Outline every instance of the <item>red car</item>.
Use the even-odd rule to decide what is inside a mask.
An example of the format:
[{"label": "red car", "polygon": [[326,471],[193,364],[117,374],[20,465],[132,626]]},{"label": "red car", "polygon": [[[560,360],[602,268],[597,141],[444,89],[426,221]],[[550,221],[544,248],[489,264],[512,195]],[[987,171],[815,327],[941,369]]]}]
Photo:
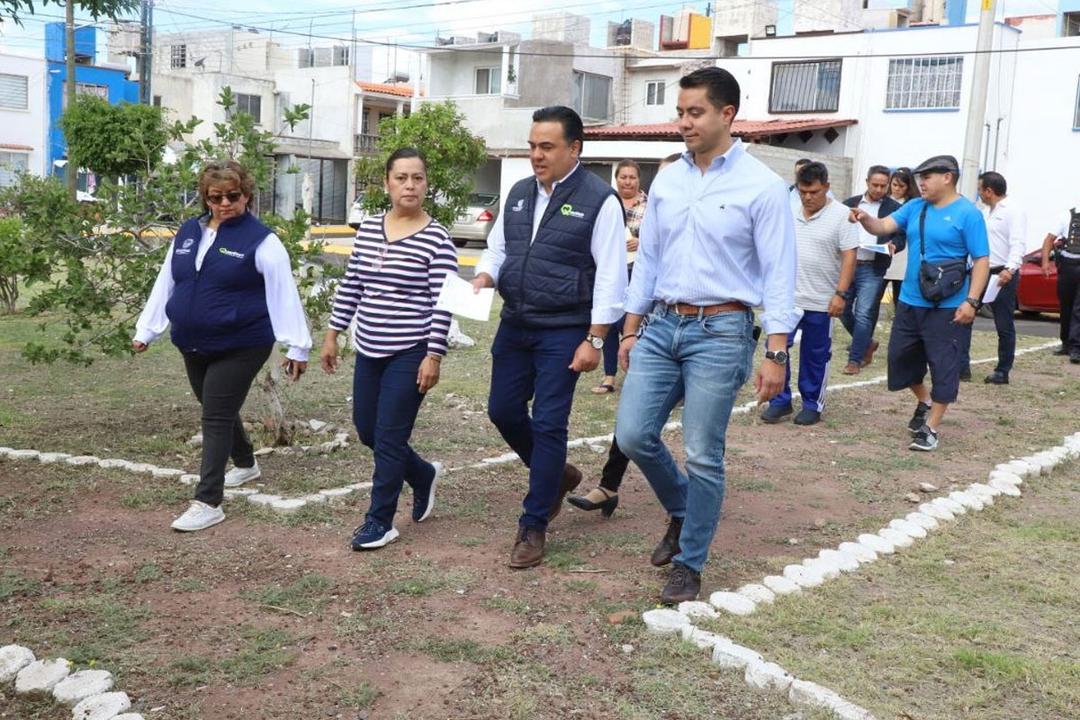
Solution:
[{"label": "red car", "polygon": [[1025,255],[1020,271],[1020,277],[1017,298],[1018,311],[1026,315],[1036,315],[1040,313],[1060,313],[1060,308],[1057,292],[1057,271],[1056,264],[1051,263],[1049,277],[1044,277],[1041,268],[1042,251],[1039,249]]}]

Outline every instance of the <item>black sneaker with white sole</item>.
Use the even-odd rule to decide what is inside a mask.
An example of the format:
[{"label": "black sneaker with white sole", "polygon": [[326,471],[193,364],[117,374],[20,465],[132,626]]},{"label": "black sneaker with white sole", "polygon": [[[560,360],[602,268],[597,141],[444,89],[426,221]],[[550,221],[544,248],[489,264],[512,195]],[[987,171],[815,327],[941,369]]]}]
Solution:
[{"label": "black sneaker with white sole", "polygon": [[375,520],[367,519],[363,525],[355,530],[351,543],[353,550],[371,550],[380,548],[392,542],[398,538],[399,532],[392,526],[385,525]]},{"label": "black sneaker with white sole", "polygon": [[931,408],[931,406],[920,401],[911,419],[908,424],[909,433],[914,437],[925,424]]},{"label": "black sneaker with white sole", "polygon": [[910,450],[930,452],[938,447],[938,434],[926,425],[923,425],[915,434],[913,439],[909,446]]}]

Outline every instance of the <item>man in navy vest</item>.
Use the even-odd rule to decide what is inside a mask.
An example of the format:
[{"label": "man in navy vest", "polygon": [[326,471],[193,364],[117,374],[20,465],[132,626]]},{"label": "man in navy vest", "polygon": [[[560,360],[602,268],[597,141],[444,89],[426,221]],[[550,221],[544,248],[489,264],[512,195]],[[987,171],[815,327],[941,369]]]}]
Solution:
[{"label": "man in navy vest", "polygon": [[496,287],[504,301],[500,325],[492,347],[493,362],[488,414],[504,438],[529,469],[529,484],[509,565],[514,568],[529,568],[542,562],[547,524],[559,511],[564,497],[581,482],[581,472],[566,462],[568,421],[578,375],[597,368],[608,326],[620,318],[627,281],[623,209],[612,186],[579,165],[583,142],[583,123],[575,111],[561,105],[536,110],[529,138],[530,156],[534,176],[517,182],[506,197],[504,208],[488,239],[488,246],[477,267],[473,288]]}]

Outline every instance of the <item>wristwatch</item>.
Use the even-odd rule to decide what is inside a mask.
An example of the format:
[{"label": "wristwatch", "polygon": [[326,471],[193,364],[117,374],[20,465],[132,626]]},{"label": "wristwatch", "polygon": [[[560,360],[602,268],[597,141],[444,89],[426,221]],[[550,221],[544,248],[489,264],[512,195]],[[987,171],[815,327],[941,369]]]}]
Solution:
[{"label": "wristwatch", "polygon": [[848,300],[848,291],[844,291],[837,289],[835,291],[835,295],[846,301]]},{"label": "wristwatch", "polygon": [[980,299],[973,297],[967,297],[964,301],[973,307],[977,311],[982,307],[982,303]]},{"label": "wristwatch", "polygon": [[593,348],[597,350],[601,350],[604,345],[604,338],[589,333],[586,337],[586,341],[590,343]]},{"label": "wristwatch", "polygon": [[765,358],[773,361],[783,366],[787,364],[789,356],[787,352],[782,350],[778,351],[767,350],[765,354]]}]

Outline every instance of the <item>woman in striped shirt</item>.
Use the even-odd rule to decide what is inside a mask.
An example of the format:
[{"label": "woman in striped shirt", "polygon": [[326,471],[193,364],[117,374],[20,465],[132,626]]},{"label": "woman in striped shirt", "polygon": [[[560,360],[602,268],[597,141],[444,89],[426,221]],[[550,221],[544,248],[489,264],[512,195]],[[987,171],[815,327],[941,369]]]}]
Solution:
[{"label": "woman in striped shirt", "polygon": [[354,550],[377,549],[399,537],[393,523],[403,482],[413,487],[413,521],[422,522],[432,511],[441,464],[424,461],[408,444],[423,395],[438,383],[441,359],[446,355],[450,315],[433,308],[448,274],[457,272],[456,250],[446,229],[425,212],[422,205],[429,191],[424,157],[412,147],[395,150],[386,163],[385,186],[391,200],[391,210],[365,219],[358,230],[345,275],[337,289],[321,356],[323,370],[332,374],[338,366],[338,334],[353,324],[353,345],[357,353],[354,377],[354,420],[361,442],[374,451],[375,466],[370,506],[364,523],[353,533],[352,546]]}]

